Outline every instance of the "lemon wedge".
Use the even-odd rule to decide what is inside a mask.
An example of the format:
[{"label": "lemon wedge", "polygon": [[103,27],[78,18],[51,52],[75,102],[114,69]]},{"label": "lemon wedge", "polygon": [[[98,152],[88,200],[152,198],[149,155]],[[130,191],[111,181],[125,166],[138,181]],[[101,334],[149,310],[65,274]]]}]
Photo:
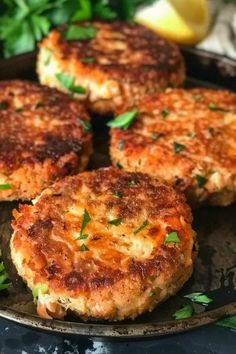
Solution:
[{"label": "lemon wedge", "polygon": [[159,34],[168,39],[180,44],[195,44],[205,37],[209,28],[210,18],[210,14],[207,0],[159,0],[153,4],[139,9],[135,16],[135,21],[148,27],[159,33]]}]

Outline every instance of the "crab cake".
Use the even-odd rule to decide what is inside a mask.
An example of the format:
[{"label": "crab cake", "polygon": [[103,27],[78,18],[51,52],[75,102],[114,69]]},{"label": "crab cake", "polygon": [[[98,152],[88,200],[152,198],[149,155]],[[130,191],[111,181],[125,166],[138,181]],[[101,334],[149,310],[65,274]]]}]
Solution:
[{"label": "crab cake", "polygon": [[137,102],[142,96],[160,91],[169,86],[176,87],[182,84],[184,80],[184,63],[178,47],[162,38],[146,28],[135,24],[116,22],[112,23],[94,22],[83,22],[53,30],[40,44],[37,67],[39,78],[42,83],[66,91],[77,92],[77,96],[86,101],[90,110],[99,114],[109,114],[114,112],[116,108],[128,101],[132,104]]},{"label": "crab cake", "polygon": [[[200,88],[188,90],[178,89],[168,90],[164,93],[147,98],[142,101],[136,110],[128,114],[133,118],[136,113],[135,119],[128,129],[111,129],[111,144],[110,151],[113,163],[129,171],[142,171],[163,179],[169,182],[185,193],[192,206],[197,206],[204,203],[214,205],[228,205],[236,200],[236,94],[223,90],[213,90]],[[114,122],[109,124],[114,126]]]},{"label": "crab cake", "polygon": [[28,200],[34,198],[46,187],[59,178],[82,170],[86,167],[91,151],[91,133],[87,131],[89,127],[89,117],[77,100],[73,100],[69,96],[50,88],[42,86],[36,83],[24,81],[0,81],[0,200]]},{"label": "crab cake", "polygon": [[68,309],[85,319],[106,320],[122,320],[126,318],[133,318],[147,310],[152,310],[156,304],[166,299],[177,292],[192,274],[194,253],[193,248],[195,234],[191,228],[192,216],[183,196],[174,190],[171,186],[161,183],[145,174],[137,173],[129,173],[110,167],[65,178],[44,191],[33,206],[21,205],[19,211],[14,210],[13,233],[11,241],[11,255],[18,272],[37,297],[37,310],[39,315],[46,318],[63,317]]}]

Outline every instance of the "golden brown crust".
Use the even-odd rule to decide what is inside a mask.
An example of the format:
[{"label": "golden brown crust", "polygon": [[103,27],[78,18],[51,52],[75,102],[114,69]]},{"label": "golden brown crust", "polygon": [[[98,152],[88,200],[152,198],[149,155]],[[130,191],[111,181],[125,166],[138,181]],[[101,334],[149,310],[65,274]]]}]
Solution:
[{"label": "golden brown crust", "polygon": [[221,90],[209,90],[200,88],[191,90],[175,89],[144,99],[137,108],[139,112],[137,118],[128,130],[116,129],[111,129],[111,146],[110,150],[113,164],[119,163],[126,170],[142,171],[163,179],[171,183],[186,194],[189,201],[195,206],[204,203],[226,205],[236,201],[236,94]]},{"label": "golden brown crust", "polygon": [[[37,68],[41,83],[63,89],[55,76],[58,72],[69,74],[75,78],[76,83],[86,88],[87,94],[81,99],[86,99],[89,108],[95,112],[101,114],[114,112],[116,108],[127,101],[136,103],[143,95],[158,92],[169,86],[178,87],[184,82],[184,64],[179,50],[176,45],[166,41],[153,32],[144,27],[135,24],[116,22],[111,23],[95,22],[81,22],[80,26],[93,26],[98,30],[94,39],[83,41],[68,41],[63,37],[66,27],[54,30],[41,42]],[[93,58],[92,62],[88,63],[84,62],[85,58]],[[50,62],[47,61],[48,53],[50,53]]]},{"label": "golden brown crust", "polygon": [[[135,317],[176,292],[191,275],[193,266],[192,258],[194,234],[191,228],[192,216],[183,196],[174,191],[172,187],[162,184],[146,175],[137,173],[126,173],[114,168],[105,168],[92,172],[86,172],[76,176],[67,178],[55,184],[49,189],[45,190],[33,206],[21,205],[19,211],[15,211],[13,225],[14,232],[11,243],[12,258],[20,275],[24,278],[30,288],[39,283],[47,284],[49,289],[47,295],[53,304],[58,303],[66,309],[68,308],[85,318],[118,320],[130,317]],[[87,237],[79,239],[82,222],[85,208],[89,214],[91,219],[83,232]],[[165,243],[166,234],[176,230],[181,243]],[[108,224],[113,219],[121,220],[119,225]],[[138,233],[134,232],[147,220],[146,225]],[[82,251],[83,244],[87,247],[87,251]],[[47,300],[40,298],[41,303]],[[153,291],[156,295],[150,296]]]},{"label": "golden brown crust", "polygon": [[89,117],[79,103],[68,96],[55,90],[32,82],[14,80],[16,81],[0,81],[0,184],[11,184],[11,189],[0,191],[0,200],[25,199],[32,199],[57,178],[85,169],[91,150],[91,133],[85,132],[80,121],[89,121]]}]

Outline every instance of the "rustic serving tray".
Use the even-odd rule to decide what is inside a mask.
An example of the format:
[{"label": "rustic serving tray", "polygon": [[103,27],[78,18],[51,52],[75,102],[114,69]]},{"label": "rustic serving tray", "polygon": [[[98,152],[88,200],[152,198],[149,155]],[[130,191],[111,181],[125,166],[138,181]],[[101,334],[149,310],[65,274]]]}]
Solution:
[{"label": "rustic serving tray", "polygon": [[[163,335],[180,332],[211,323],[224,316],[236,314],[236,204],[225,208],[208,207],[194,211],[194,228],[197,232],[199,243],[199,254],[196,261],[194,273],[192,277],[178,294],[159,306],[152,312],[140,316],[134,321],[130,321],[110,323],[106,322],[100,323],[86,322],[69,315],[64,321],[54,320],[45,320],[38,317],[36,313],[31,294],[17,275],[9,254],[9,242],[11,234],[11,221],[12,209],[17,207],[17,202],[12,203],[2,202],[0,206],[0,247],[3,253],[3,259],[10,277],[11,283],[9,290],[0,292],[0,317],[6,318],[22,324],[44,330],[93,337],[125,338],[130,337],[144,337]],[[35,79],[34,66],[36,54],[32,53],[0,62],[0,79],[17,78]],[[94,153],[89,166],[90,169],[111,165],[108,154],[108,132],[104,119],[94,117],[93,121],[94,139]],[[203,292],[214,300],[207,307],[202,305],[194,305],[195,316],[184,320],[173,320],[173,313],[189,301],[183,296],[196,291]],[[188,86],[215,86],[211,83],[189,78],[186,84]]]}]

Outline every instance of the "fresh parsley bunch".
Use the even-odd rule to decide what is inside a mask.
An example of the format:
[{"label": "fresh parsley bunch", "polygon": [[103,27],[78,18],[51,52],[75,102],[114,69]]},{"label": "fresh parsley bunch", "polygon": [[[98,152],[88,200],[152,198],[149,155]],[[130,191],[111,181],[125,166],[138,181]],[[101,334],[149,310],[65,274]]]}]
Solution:
[{"label": "fresh parsley bunch", "polygon": [[33,50],[37,41],[41,40],[49,31],[52,27],[73,21],[82,20],[90,20],[94,18],[98,19],[109,20],[119,19],[132,21],[136,7],[153,2],[153,0],[63,0],[2,0],[0,3],[0,40],[3,51],[4,57],[9,57],[18,54]]}]

